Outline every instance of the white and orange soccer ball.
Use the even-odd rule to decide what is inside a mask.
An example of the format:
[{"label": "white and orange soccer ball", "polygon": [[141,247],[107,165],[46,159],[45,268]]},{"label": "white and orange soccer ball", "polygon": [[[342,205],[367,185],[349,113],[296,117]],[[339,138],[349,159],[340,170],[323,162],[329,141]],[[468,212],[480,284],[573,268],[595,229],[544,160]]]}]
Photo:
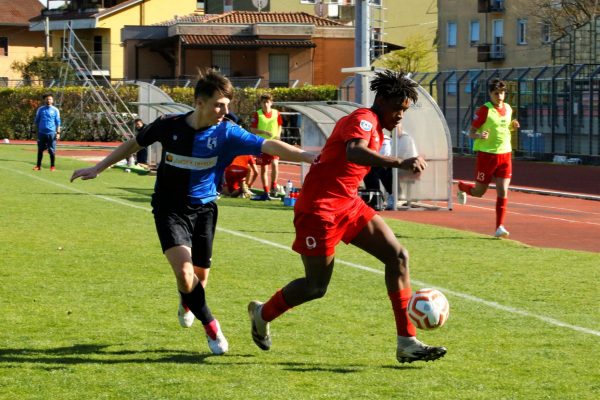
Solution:
[{"label": "white and orange soccer ball", "polygon": [[431,330],[436,329],[444,325],[448,318],[449,314],[449,304],[443,293],[436,289],[424,288],[415,292],[410,299],[408,305],[408,315],[410,320],[417,328],[425,330]]}]

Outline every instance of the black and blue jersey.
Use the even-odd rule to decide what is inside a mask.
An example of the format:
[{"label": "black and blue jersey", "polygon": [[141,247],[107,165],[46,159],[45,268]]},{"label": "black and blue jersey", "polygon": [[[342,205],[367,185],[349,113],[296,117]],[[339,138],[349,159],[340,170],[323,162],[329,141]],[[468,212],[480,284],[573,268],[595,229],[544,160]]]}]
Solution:
[{"label": "black and blue jersey", "polygon": [[146,147],[156,142],[160,142],[162,146],[162,155],[156,178],[154,198],[158,200],[173,203],[205,204],[217,199],[217,186],[223,174],[224,170],[236,156],[248,154],[259,156],[264,139],[245,130],[237,125],[225,121],[212,126],[195,130],[186,123],[187,114],[177,114],[158,118],[142,130],[136,137],[137,142],[141,147]]}]

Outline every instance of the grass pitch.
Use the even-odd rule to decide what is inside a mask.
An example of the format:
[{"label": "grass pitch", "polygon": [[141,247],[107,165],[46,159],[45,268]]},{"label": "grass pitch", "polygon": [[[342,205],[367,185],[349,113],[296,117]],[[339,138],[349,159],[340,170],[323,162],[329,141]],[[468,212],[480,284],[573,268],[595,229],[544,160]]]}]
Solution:
[{"label": "grass pitch", "polygon": [[274,346],[267,353],[257,349],[250,337],[245,305],[252,299],[266,300],[275,290],[304,272],[298,256],[289,249],[293,237],[292,210],[277,203],[252,202],[239,199],[222,199],[212,269],[207,292],[208,301],[230,343],[230,353],[220,357],[210,355],[199,323],[190,329],[179,328],[176,316],[177,298],[176,284],[156,238],[149,202],[155,178],[109,170],[93,181],[68,183],[72,170],[88,164],[59,157],[57,172],[31,171],[36,152],[32,146],[0,146],[0,247],[2,254],[0,277],[0,399],[382,399],[401,398],[432,399],[600,399],[600,370],[597,359],[600,348],[600,254],[536,248],[465,232],[393,220],[387,221],[410,252],[413,289],[424,286],[440,287],[451,303],[450,321],[440,330],[418,334],[424,342],[448,347],[447,357],[433,363],[398,364],[395,360],[395,332],[391,308],[385,292],[381,264],[352,246],[339,245],[334,275],[326,297],[294,309],[272,324]]}]

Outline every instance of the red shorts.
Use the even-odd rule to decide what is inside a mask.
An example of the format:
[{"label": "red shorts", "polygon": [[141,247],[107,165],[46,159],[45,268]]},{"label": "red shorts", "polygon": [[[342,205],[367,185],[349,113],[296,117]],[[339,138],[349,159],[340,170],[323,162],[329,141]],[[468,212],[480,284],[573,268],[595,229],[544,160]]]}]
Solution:
[{"label": "red shorts", "polygon": [[506,178],[510,179],[512,176],[512,153],[495,154],[483,152],[477,152],[476,171],[476,181],[488,185],[494,176],[498,178]]},{"label": "red shorts", "polygon": [[246,177],[248,173],[249,169],[235,168],[230,167],[225,170],[225,178],[228,189],[230,193],[241,188],[241,183]]},{"label": "red shorts", "polygon": [[258,165],[271,165],[271,164],[274,159],[278,160],[280,156],[273,156],[265,153],[261,153],[260,155],[255,157],[257,166]]},{"label": "red shorts", "polygon": [[335,246],[341,241],[347,244],[351,242],[356,236],[377,213],[371,208],[360,198],[356,198],[350,203],[342,209],[335,213],[311,213],[295,210],[294,223],[296,233],[296,237],[292,247],[293,250],[305,256],[329,256],[335,254]]}]

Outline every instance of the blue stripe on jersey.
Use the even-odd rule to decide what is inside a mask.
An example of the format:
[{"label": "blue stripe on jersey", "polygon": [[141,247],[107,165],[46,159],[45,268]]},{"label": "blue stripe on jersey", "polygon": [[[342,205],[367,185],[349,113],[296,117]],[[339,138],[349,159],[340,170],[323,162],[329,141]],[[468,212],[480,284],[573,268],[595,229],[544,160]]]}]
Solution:
[{"label": "blue stripe on jersey", "polygon": [[264,139],[245,130],[237,125],[226,122],[222,122],[196,134],[194,138],[191,156],[195,163],[201,167],[191,168],[188,193],[192,204],[207,203],[217,198],[217,185],[220,181],[226,168],[236,156],[246,154],[257,155],[261,153],[261,149]]}]

